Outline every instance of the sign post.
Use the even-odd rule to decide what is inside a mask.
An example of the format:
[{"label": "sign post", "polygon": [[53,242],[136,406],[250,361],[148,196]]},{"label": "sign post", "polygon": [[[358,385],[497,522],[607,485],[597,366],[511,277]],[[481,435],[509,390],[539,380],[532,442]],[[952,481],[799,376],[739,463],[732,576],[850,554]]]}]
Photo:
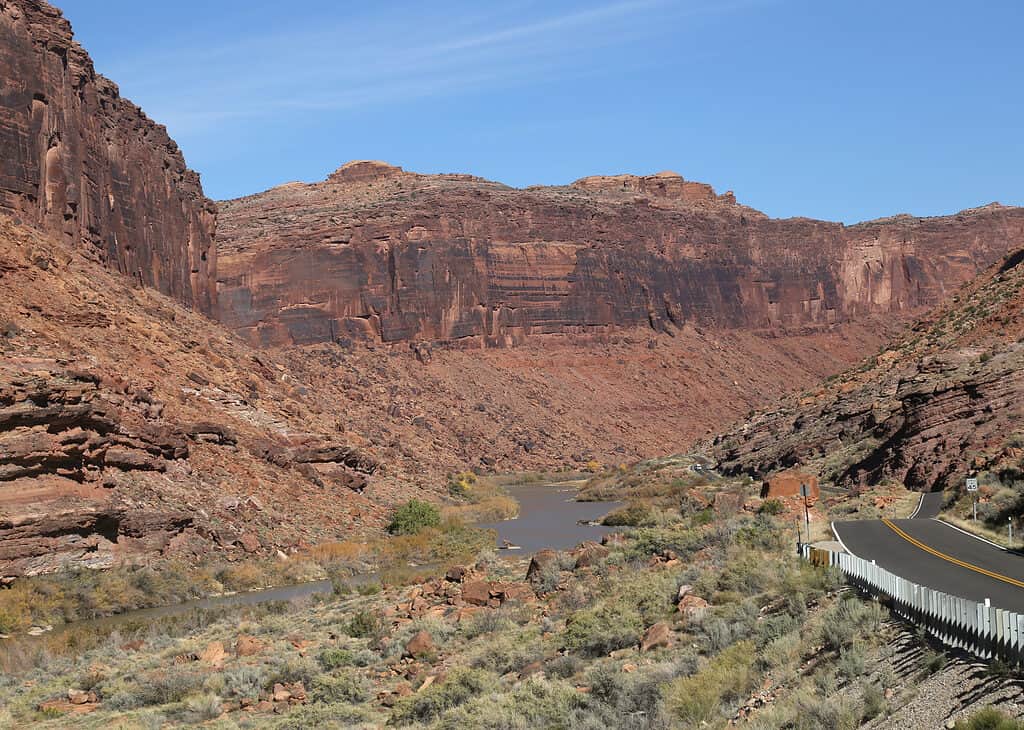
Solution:
[{"label": "sign post", "polygon": [[805,510],[805,526],[807,542],[810,543],[810,535],[809,512],[807,499],[810,493],[809,487],[805,483],[801,483],[800,488],[800,494],[803,499]]},{"label": "sign post", "polygon": [[977,498],[976,494],[978,490],[978,479],[974,477],[966,478],[966,491],[972,493],[973,497],[973,517],[974,521],[977,521]]}]

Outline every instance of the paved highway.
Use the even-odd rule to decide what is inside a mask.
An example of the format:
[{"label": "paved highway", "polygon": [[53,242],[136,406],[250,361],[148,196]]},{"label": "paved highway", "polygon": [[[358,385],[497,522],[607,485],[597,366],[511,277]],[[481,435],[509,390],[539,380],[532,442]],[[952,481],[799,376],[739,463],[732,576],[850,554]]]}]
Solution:
[{"label": "paved highway", "polygon": [[958,530],[933,518],[941,505],[941,495],[925,495],[913,520],[871,520],[834,523],[833,528],[848,551],[864,559],[873,560],[888,571],[921,585],[980,602],[988,597],[995,606],[1024,614],[1024,556],[1000,548]]}]

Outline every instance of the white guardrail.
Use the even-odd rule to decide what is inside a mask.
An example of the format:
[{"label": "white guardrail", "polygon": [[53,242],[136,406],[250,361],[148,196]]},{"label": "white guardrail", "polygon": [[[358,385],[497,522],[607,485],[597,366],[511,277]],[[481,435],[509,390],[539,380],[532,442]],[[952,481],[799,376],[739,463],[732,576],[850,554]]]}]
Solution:
[{"label": "white guardrail", "polygon": [[1024,665],[1024,615],[991,606],[988,600],[980,603],[919,585],[896,575],[871,562],[850,554],[831,551],[802,544],[801,549],[803,558],[816,565],[838,567],[850,583],[882,599],[896,614],[926,630],[946,645],[964,650],[984,659],[998,658],[1011,665]]}]

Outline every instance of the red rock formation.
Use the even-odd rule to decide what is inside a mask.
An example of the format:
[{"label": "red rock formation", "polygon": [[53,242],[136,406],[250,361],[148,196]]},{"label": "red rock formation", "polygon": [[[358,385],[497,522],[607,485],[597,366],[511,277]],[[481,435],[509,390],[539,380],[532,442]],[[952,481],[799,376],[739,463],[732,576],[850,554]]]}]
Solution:
[{"label": "red rock formation", "polygon": [[820,473],[826,480],[849,486],[867,485],[890,479],[917,490],[935,490],[957,485],[971,472],[987,470],[1012,481],[1024,473],[1019,426],[1024,418],[1024,262],[1024,249],[979,278],[878,355],[816,391],[756,416],[708,444],[725,472],[764,475],[796,465]]},{"label": "red rock formation", "polygon": [[303,389],[271,355],[257,355],[206,318],[83,257],[81,250],[0,216],[0,448],[0,577],[40,573],[75,567],[105,567],[122,561],[149,560],[159,555],[201,559],[212,551],[275,551],[334,532],[338,536],[385,525],[387,503],[397,500],[395,485],[375,485],[372,495],[363,495],[379,462],[336,430],[336,416],[312,413]]},{"label": "red rock formation", "polygon": [[116,85],[96,73],[86,52],[73,40],[71,28],[60,12],[43,0],[0,0],[0,210],[79,246],[109,266],[209,314],[215,307],[216,253],[213,244],[216,208],[203,194],[198,175],[187,168],[178,147],[162,127],[149,120],[137,106],[120,97]]},{"label": "red rock formation", "polygon": [[796,472],[787,472],[774,475],[770,480],[765,481],[762,488],[761,497],[767,499],[776,498],[801,497],[801,485],[807,485],[809,502],[813,504],[820,495],[818,479],[815,475]]},{"label": "red rock formation", "polygon": [[350,340],[393,342],[442,341],[467,346],[508,346],[539,334],[598,334],[638,326],[674,332],[688,323],[715,328],[774,329],[820,327],[882,313],[903,317],[939,302],[945,294],[1024,240],[1024,210],[991,206],[944,218],[922,219],[904,217],[852,226],[802,219],[774,220],[670,172],[650,177],[586,178],[569,187],[519,190],[466,176],[419,176],[381,163],[361,162],[344,166],[324,183],[288,185],[221,205],[220,232],[219,319],[257,345],[281,345]]}]

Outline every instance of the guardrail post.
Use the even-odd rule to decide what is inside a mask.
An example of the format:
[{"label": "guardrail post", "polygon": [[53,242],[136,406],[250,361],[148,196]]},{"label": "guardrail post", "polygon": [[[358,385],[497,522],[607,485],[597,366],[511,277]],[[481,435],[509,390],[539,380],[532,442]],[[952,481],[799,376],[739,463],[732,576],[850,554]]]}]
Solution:
[{"label": "guardrail post", "polygon": [[922,586],[894,574],[878,566],[874,560],[868,561],[848,553],[829,552],[828,563],[823,562],[819,549],[812,550],[810,544],[801,544],[802,558],[813,563],[838,567],[851,583],[877,598],[887,598],[894,613],[922,627],[930,634],[948,645],[969,651],[986,660],[997,656],[1016,666],[1024,666],[1024,615],[993,607],[989,598],[980,603]]}]

